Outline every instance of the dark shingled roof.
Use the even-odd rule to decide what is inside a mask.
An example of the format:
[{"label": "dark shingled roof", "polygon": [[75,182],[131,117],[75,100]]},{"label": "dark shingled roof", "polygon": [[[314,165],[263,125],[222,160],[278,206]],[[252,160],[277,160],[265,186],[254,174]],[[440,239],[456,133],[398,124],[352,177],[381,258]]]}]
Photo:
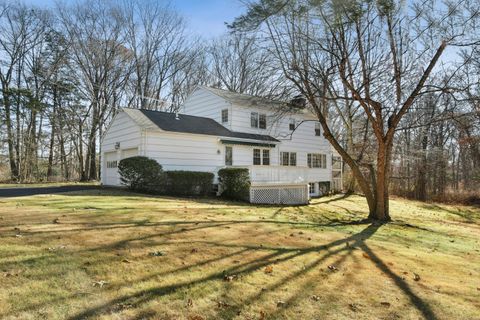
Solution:
[{"label": "dark shingled roof", "polygon": [[280,141],[268,135],[253,134],[240,132],[231,131],[218,123],[214,120],[209,118],[195,116],[182,114],[178,114],[178,119],[176,119],[176,115],[172,113],[148,110],[139,110],[151,121],[162,130],[176,132],[210,135],[225,137],[248,139],[263,141],[277,142]]}]

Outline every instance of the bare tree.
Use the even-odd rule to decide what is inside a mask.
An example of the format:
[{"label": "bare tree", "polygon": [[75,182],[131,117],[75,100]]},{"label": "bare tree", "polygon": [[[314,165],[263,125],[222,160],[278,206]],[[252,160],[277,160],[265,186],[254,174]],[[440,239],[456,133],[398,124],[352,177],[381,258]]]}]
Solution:
[{"label": "bare tree", "polygon": [[[325,137],[343,158],[350,168],[369,205],[369,218],[384,221],[390,220],[388,199],[393,147],[397,128],[416,100],[424,94],[445,89],[444,84],[437,83],[432,75],[447,47],[478,45],[478,39],[469,38],[469,30],[474,28],[479,17],[476,1],[462,1],[438,6],[435,1],[410,1],[408,7],[389,0],[373,2],[369,1],[349,2],[332,0],[323,2],[295,1],[261,1],[252,5],[246,15],[237,18],[232,27],[237,29],[262,28],[272,47],[277,59],[281,63],[284,74],[306,97],[321,123]],[[373,135],[375,156],[373,162],[365,164],[352,156],[334,135],[329,119],[332,115],[332,101],[353,102],[360,107]]]}]

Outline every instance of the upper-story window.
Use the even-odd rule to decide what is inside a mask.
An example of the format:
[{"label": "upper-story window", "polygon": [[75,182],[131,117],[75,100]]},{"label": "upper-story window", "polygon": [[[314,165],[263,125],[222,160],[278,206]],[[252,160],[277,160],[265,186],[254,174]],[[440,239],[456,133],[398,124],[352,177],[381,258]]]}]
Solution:
[{"label": "upper-story window", "polygon": [[266,115],[267,114],[259,114],[259,128],[262,129],[266,129],[267,120]]},{"label": "upper-story window", "polygon": [[256,112],[251,112],[251,127],[254,128],[266,129],[267,119],[266,114],[260,114]]},{"label": "upper-story window", "polygon": [[316,122],[315,125],[315,136],[320,136],[321,134],[321,126],[319,122]]},{"label": "upper-story window", "polygon": [[254,128],[258,128],[258,119],[259,121],[258,113],[254,112],[252,112],[251,115],[251,127]]},{"label": "upper-story window", "polygon": [[294,152],[281,152],[280,155],[281,165],[286,166],[296,166],[296,153]]},{"label": "upper-story window", "polygon": [[324,154],[309,153],[308,155],[307,153],[307,161],[308,167],[313,168],[326,168],[327,166],[326,159],[326,155]]},{"label": "upper-story window", "polygon": [[270,165],[270,150],[268,149],[259,149],[255,148],[254,150],[253,148],[253,165]]},{"label": "upper-story window", "polygon": [[295,119],[291,118],[289,122],[289,129],[290,131],[294,131],[296,126],[296,122]]},{"label": "upper-story window", "polygon": [[221,115],[222,123],[227,123],[228,121],[228,109],[224,109],[221,111]]},{"label": "upper-story window", "polygon": [[233,164],[233,150],[231,146],[226,146],[225,149],[225,165],[230,166]]}]

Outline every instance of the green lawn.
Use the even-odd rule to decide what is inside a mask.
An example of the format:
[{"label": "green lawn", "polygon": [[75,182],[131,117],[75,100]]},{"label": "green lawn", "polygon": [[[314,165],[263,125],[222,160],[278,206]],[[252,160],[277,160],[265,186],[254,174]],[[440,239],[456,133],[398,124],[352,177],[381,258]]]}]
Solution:
[{"label": "green lawn", "polygon": [[43,183],[31,183],[33,184],[25,183],[0,183],[0,188],[26,188],[30,187],[34,188],[39,187],[51,187],[72,186],[82,186],[99,185],[99,182],[45,182]]},{"label": "green lawn", "polygon": [[295,319],[480,319],[480,208],[419,203],[403,200],[391,200],[391,209],[394,222],[383,226],[360,223],[367,216],[364,198],[354,196],[345,198],[338,196],[314,200],[310,206],[288,207],[255,206],[207,199],[177,199],[166,197],[152,197],[112,190],[93,190],[72,193],[0,199],[0,318],[9,319]]}]

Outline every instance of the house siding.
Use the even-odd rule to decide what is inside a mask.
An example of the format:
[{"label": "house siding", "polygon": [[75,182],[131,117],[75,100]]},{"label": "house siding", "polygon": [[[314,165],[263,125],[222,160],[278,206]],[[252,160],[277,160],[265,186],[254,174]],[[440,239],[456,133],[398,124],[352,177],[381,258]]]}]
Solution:
[{"label": "house siding", "polygon": [[[185,114],[197,116],[210,118],[221,124],[230,130],[233,122],[234,122],[232,116],[232,109],[230,104],[222,98],[212,93],[206,89],[202,88],[197,88],[186,100],[182,108],[182,112]],[[229,111],[228,123],[222,123],[221,118],[221,111],[224,109],[228,109]]]},{"label": "house siding", "polygon": [[[106,163],[107,159],[103,155],[108,154],[110,158],[107,160],[113,160],[120,161],[124,156],[124,151],[137,148],[138,154],[142,154],[143,151],[142,146],[142,135],[140,127],[124,112],[120,111],[114,118],[105,133],[102,139],[101,144],[102,157],[101,162],[101,179],[104,184],[113,185],[119,185],[119,180],[118,173],[114,173],[116,181],[115,183],[110,183],[111,179],[107,179],[107,170],[112,170],[106,168]],[[116,150],[114,145],[118,142],[120,142],[120,149]]]}]

